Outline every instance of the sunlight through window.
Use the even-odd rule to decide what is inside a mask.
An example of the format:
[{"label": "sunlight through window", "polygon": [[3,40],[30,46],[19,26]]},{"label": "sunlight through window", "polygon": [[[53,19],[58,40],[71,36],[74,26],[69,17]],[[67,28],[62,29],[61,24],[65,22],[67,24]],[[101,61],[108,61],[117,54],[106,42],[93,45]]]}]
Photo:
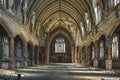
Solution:
[{"label": "sunlight through window", "polygon": [[55,53],[65,53],[65,40],[62,38],[57,38],[55,44]]}]

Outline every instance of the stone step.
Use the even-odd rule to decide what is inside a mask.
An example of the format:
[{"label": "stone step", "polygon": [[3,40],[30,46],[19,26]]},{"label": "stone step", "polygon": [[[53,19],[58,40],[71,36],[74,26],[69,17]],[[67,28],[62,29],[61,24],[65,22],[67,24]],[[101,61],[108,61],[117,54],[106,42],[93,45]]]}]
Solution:
[{"label": "stone step", "polygon": [[7,75],[15,74],[15,71],[8,70],[2,69],[0,69],[0,75],[4,74]]}]

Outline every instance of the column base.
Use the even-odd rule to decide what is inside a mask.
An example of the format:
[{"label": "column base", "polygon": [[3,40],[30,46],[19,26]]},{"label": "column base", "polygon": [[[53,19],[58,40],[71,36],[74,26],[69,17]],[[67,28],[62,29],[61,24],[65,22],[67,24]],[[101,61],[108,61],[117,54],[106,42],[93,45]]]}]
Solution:
[{"label": "column base", "polygon": [[87,61],[88,62],[84,65],[89,66],[90,66],[90,61]]},{"label": "column base", "polygon": [[98,67],[98,60],[93,60],[93,65],[94,67]]},{"label": "column base", "polygon": [[14,69],[15,65],[14,64],[14,58],[12,57],[10,58],[9,69],[13,70],[11,69]]},{"label": "column base", "polygon": [[112,70],[112,60],[106,60],[106,69],[110,70],[111,68]]},{"label": "column base", "polygon": [[82,61],[82,65],[85,65],[85,61],[83,59]]},{"label": "column base", "polygon": [[33,59],[32,62],[32,66],[34,66],[35,65]]},{"label": "column base", "polygon": [[39,62],[35,63],[38,65],[39,65]]},{"label": "column base", "polygon": [[27,67],[28,65],[28,61],[24,61],[24,66],[22,67]]},{"label": "column base", "polygon": [[73,61],[72,59],[72,63],[75,63],[74,59]]}]

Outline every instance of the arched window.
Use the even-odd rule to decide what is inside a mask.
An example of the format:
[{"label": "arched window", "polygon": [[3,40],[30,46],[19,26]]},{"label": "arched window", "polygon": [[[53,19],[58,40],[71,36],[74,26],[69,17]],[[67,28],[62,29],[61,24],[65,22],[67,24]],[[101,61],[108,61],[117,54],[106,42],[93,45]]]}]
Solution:
[{"label": "arched window", "polygon": [[114,0],[114,6],[116,6],[119,2],[120,4],[120,0]]},{"label": "arched window", "polygon": [[118,55],[119,57],[118,52],[119,48],[118,47],[118,36],[114,36],[113,38],[112,45],[112,58],[114,59],[118,59]]},{"label": "arched window", "polygon": [[5,59],[9,59],[9,42],[8,35],[4,29],[3,29],[1,25],[0,26],[0,60],[3,59],[4,60]]},{"label": "arched window", "polygon": [[77,30],[76,34],[77,32],[76,37],[76,46],[81,46],[81,39],[80,30],[78,28]]},{"label": "arched window", "polygon": [[3,47],[3,59],[8,59],[9,57],[9,43],[8,38],[4,36],[4,40]]},{"label": "arched window", "polygon": [[33,12],[31,13],[30,24],[30,32],[33,32],[34,31],[35,19],[35,12]]},{"label": "arched window", "polygon": [[109,5],[110,8],[116,7],[115,6],[120,3],[120,0],[109,0],[108,4],[109,2],[108,6]]},{"label": "arched window", "polygon": [[99,6],[98,6],[94,8],[95,12],[96,22],[97,25],[101,20],[101,11]]},{"label": "arched window", "polygon": [[101,8],[98,0],[91,0],[94,2],[92,2],[94,10],[95,16],[95,24],[97,25],[101,20],[101,15],[102,17],[101,12]]},{"label": "arched window", "polygon": [[89,18],[88,13],[85,13],[86,26],[88,32],[91,31],[91,24]]},{"label": "arched window", "polygon": [[64,39],[60,37],[61,38],[57,38],[55,42],[55,53],[65,53],[65,40]]},{"label": "arched window", "polygon": [[0,2],[6,9],[7,5],[6,6],[7,2],[6,0],[0,0]]},{"label": "arched window", "polygon": [[100,54],[99,59],[104,59],[104,45],[102,40],[100,43]]},{"label": "arched window", "polygon": [[85,36],[85,32],[84,27],[82,22],[80,22],[80,26],[82,31],[81,30],[82,34],[82,38]]},{"label": "arched window", "polygon": [[19,36],[18,36],[16,37],[15,38],[15,45],[14,43],[15,47],[14,56],[15,56],[15,60],[22,58],[23,53],[22,55],[23,51],[22,49],[23,47],[22,41]]}]

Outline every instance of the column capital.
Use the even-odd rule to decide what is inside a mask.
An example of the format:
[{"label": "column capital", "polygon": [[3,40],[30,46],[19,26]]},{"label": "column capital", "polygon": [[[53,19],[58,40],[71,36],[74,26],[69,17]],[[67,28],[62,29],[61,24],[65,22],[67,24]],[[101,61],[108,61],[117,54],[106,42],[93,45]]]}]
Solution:
[{"label": "column capital", "polygon": [[9,38],[15,38],[16,35],[9,35]]},{"label": "column capital", "polygon": [[24,43],[22,44],[27,44],[29,42],[25,41],[21,41]]},{"label": "column capital", "polygon": [[112,46],[112,36],[107,36],[106,39],[106,47],[107,47],[111,48]]}]

